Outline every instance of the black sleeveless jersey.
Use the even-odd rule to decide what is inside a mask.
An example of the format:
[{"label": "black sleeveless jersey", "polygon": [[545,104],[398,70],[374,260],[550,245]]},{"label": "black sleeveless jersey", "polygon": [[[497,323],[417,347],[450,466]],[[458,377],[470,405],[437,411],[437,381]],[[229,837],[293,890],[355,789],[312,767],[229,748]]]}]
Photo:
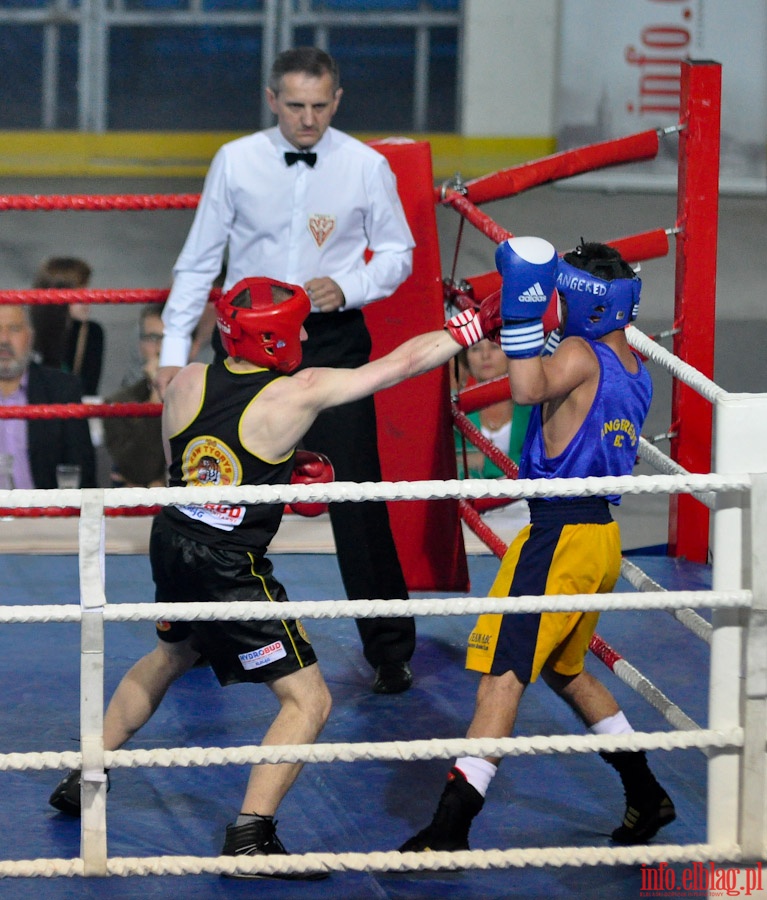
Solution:
[{"label": "black sleeveless jersey", "polygon": [[[169,486],[213,486],[275,484],[289,484],[294,462],[293,451],[284,460],[268,461],[255,456],[243,446],[240,440],[240,421],[247,407],[268,384],[285,375],[268,370],[240,373],[231,371],[221,362],[207,366],[200,408],[192,421],[178,433],[170,437],[171,462],[169,469]],[[161,514],[167,516],[175,529],[195,540],[223,548],[245,548],[262,557],[281,522],[284,504],[250,504],[236,505],[214,502],[166,507]]]}]

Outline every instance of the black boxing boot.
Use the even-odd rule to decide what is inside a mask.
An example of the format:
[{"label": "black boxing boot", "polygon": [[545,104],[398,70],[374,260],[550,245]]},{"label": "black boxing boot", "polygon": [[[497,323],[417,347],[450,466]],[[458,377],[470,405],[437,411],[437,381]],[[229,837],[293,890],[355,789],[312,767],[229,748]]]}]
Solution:
[{"label": "black boxing boot", "polygon": [[[222,855],[234,856],[289,855],[276,833],[276,823],[272,816],[259,816],[255,815],[251,821],[241,825],[231,824],[226,827],[226,835]],[[226,877],[242,880],[269,878],[285,880],[319,880],[328,877],[326,872],[292,873],[254,874],[240,873],[226,873]]]},{"label": "black boxing boot", "polygon": [[465,777],[461,771],[453,766],[448,775],[448,782],[442,793],[437,809],[430,824],[408,840],[399,848],[399,852],[422,851],[452,851],[469,849],[468,835],[473,818],[480,812],[485,800],[478,791],[466,781]]},{"label": "black boxing boot", "polygon": [[618,772],[622,782],[626,799],[626,808],[621,825],[613,831],[611,837],[614,842],[623,845],[644,844],[657,834],[659,830],[672,822],[676,817],[674,805],[666,792],[658,782],[650,769],[643,751],[622,751],[618,752],[600,752],[600,756]]}]

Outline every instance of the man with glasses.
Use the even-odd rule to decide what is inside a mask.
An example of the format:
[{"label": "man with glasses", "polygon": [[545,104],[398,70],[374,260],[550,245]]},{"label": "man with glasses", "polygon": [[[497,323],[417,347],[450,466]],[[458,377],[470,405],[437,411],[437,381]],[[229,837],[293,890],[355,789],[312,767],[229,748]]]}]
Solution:
[{"label": "man with glasses", "polygon": [[[160,417],[110,417],[103,420],[106,446],[112,461],[111,482],[112,487],[149,487],[166,486],[166,464],[162,443]],[[142,309],[139,322],[139,353],[142,365],[142,375],[138,380],[107,398],[110,403],[161,403],[156,380],[163,337],[162,304],[149,304]]]}]

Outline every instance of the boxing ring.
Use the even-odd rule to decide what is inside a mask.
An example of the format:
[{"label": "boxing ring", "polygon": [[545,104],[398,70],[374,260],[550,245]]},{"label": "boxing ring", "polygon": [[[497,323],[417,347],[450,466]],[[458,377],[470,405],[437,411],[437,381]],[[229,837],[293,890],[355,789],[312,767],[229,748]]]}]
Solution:
[{"label": "boxing ring", "polygon": [[[767,567],[762,549],[767,542],[767,483],[761,451],[767,437],[767,394],[731,394],[709,380],[713,332],[681,303],[691,288],[713,297],[713,272],[691,274],[686,258],[711,239],[711,229],[695,219],[711,212],[710,184],[702,202],[700,180],[710,161],[712,96],[719,102],[711,64],[683,64],[684,115],[680,124],[680,219],[673,228],[612,242],[633,262],[667,252],[669,234],[677,236],[678,293],[672,353],[632,326],[627,334],[634,349],[675,378],[670,457],[642,438],[638,451],[661,475],[536,481],[516,480],[508,460],[500,460],[510,478],[259,487],[0,491],[0,514],[17,517],[79,515],[78,603],[7,604],[0,607],[0,621],[7,625],[71,625],[79,629],[79,750],[1,753],[2,772],[42,772],[79,767],[83,768],[83,811],[77,856],[38,858],[33,847],[23,859],[0,860],[0,877],[22,879],[67,877],[200,875],[257,872],[417,873],[466,873],[513,869],[614,869],[692,864],[752,866],[765,858],[767,792],[765,749],[767,730]],[[104,751],[101,739],[108,654],[107,627],[167,620],[298,617],[323,623],[378,616],[415,615],[430,623],[490,612],[582,609],[669,614],[711,655],[709,673],[694,672],[701,688],[708,679],[707,721],[684,710],[600,636],[591,649],[662,717],[663,726],[622,736],[530,735],[498,740],[406,735],[396,740],[325,740],[306,746],[180,746]],[[110,602],[106,585],[105,518],[143,513],[177,502],[264,502],[457,501],[466,521],[482,531],[478,501],[503,502],[532,497],[619,494],[662,494],[671,497],[670,550],[703,565],[709,556],[709,512],[713,555],[709,584],[692,589],[670,588],[626,559],[621,574],[628,589],[610,595],[503,598],[480,596],[425,596],[403,601],[301,599],[273,609],[268,603],[199,603],[164,605],[141,602]],[[575,845],[492,847],[456,853],[400,854],[389,849],[401,842],[395,839],[370,851],[294,853],[288,857],[237,858],[173,853],[135,856],[108,853],[107,770],[201,769],[303,760],[309,769],[330,764],[401,763],[405,781],[409,767],[458,755],[511,756],[518,761],[562,753],[577,759],[599,750],[699,750],[706,764],[705,840],[634,847]],[[650,133],[619,143],[614,156],[574,151],[543,162],[533,179],[538,184],[598,165],[611,165],[652,155],[661,135]],[[163,292],[0,292],[1,302],[150,302]],[[476,208],[491,196],[470,185],[440,189],[435,200],[448,204],[495,241],[509,235]],[[451,278],[444,289],[452,303],[476,302],[494,288],[493,272],[460,284]],[[41,415],[148,415],[148,407],[105,406],[39,410]],[[0,208],[63,208],[47,198],[0,198]],[[271,896],[297,896],[296,884],[270,882]],[[395,896],[424,896],[428,882],[421,877]],[[418,708],[412,707],[407,732],[419,732]],[[126,209],[146,208],[157,200],[126,200]],[[37,414],[31,409],[7,408],[4,417]],[[334,896],[347,896],[337,878],[328,882]],[[532,187],[528,168],[513,189]],[[346,801],[375,805],[376,798],[352,796]],[[87,208],[83,198],[69,198],[68,208]],[[481,436],[466,430],[467,437],[481,446]],[[464,678],[454,652],[455,678]],[[322,885],[312,885],[313,896],[324,896]],[[437,793],[419,799],[430,808]],[[379,882],[374,896],[390,896]],[[181,197],[177,203],[193,205],[197,198]],[[511,170],[501,179],[509,190]],[[462,426],[459,397],[456,420]]]}]

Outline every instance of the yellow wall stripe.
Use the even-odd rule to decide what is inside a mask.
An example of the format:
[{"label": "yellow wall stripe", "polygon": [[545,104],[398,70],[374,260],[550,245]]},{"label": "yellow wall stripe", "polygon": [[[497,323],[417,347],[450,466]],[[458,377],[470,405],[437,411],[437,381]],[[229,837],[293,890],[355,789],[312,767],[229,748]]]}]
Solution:
[{"label": "yellow wall stripe", "polygon": [[[0,176],[9,177],[51,176],[170,177],[203,177],[216,150],[222,144],[240,135],[234,132],[110,132],[99,134],[65,131],[0,131]],[[550,137],[466,137],[449,134],[406,134],[397,136],[430,141],[432,148],[435,181],[441,182],[459,172],[465,180],[548,155],[555,151],[555,139]],[[363,140],[381,139],[391,135],[367,133],[355,135]]]}]

